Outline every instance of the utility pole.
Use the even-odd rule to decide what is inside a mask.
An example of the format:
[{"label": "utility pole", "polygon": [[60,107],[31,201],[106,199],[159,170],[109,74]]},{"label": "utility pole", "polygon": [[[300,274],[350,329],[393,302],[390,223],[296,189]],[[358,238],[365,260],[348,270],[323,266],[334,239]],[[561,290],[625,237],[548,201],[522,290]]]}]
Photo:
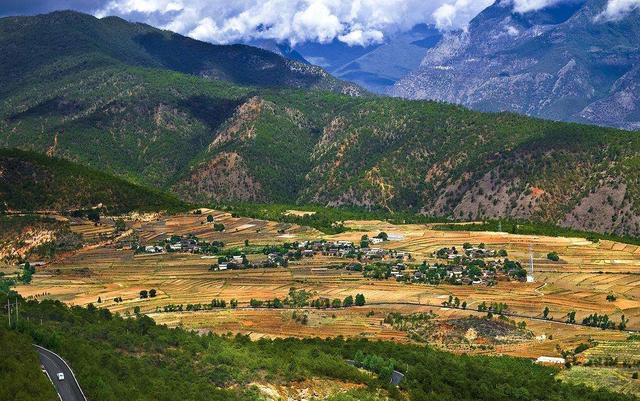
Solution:
[{"label": "utility pole", "polygon": [[9,328],[11,328],[11,310],[9,298],[7,298],[7,302],[8,320]]},{"label": "utility pole", "polygon": [[18,300],[16,297],[16,326],[18,325],[19,315],[19,307]]}]

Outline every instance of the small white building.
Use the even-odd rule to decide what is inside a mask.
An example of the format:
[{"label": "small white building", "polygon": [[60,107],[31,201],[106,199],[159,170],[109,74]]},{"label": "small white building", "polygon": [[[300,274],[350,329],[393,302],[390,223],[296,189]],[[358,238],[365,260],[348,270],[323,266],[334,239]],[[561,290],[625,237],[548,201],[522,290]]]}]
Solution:
[{"label": "small white building", "polygon": [[564,358],[556,357],[541,356],[536,359],[535,363],[542,364],[558,364],[563,365],[567,362]]}]

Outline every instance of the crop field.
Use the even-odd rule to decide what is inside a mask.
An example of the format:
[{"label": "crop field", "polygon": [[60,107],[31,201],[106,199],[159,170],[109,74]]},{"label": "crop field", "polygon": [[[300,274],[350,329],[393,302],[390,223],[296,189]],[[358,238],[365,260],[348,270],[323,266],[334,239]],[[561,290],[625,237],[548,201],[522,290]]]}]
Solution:
[{"label": "crop field", "polygon": [[[391,238],[379,247],[412,253],[413,260],[409,263],[435,262],[432,253],[442,247],[484,243],[489,249],[507,249],[510,258],[527,266],[531,249],[534,262],[534,282],[499,281],[494,287],[413,284],[367,278],[360,272],[343,269],[349,259],[321,255],[290,262],[288,267],[211,271],[210,266],[218,261],[214,256],[186,253],[137,253],[110,240],[83,248],[39,270],[30,285],[19,285],[18,292],[27,297],[58,299],[73,305],[95,304],[126,315],[138,308],[160,323],[206,332],[249,334],[253,337],[356,336],[405,342],[416,341],[408,333],[383,321],[391,313],[411,314],[433,312],[438,335],[446,337],[452,322],[463,322],[471,316],[482,317],[487,315],[476,310],[481,303],[507,303],[514,322],[525,322],[531,338],[503,341],[480,338],[455,345],[434,342],[453,351],[526,356],[559,356],[559,350],[569,350],[584,342],[626,344],[627,333],[581,326],[564,324],[568,311],[575,311],[578,322],[591,313],[608,314],[615,323],[624,315],[629,319],[628,330],[640,329],[640,252],[638,247],[607,241],[593,243],[584,239],[517,235],[489,232],[439,231],[428,225],[395,225],[379,221],[347,221],[348,232],[326,236],[314,229],[289,224],[232,216],[226,213],[203,209],[203,213],[130,219],[125,234],[137,239],[141,245],[153,244],[172,235],[194,235],[207,241],[223,241],[226,249],[246,245],[271,245],[314,239],[359,241],[362,235],[374,236],[383,230]],[[249,300],[285,299],[291,287],[308,290],[316,297],[343,298],[361,293],[366,297],[366,306],[340,309],[258,309],[249,307]],[[196,311],[163,311],[166,305],[208,304],[214,299],[237,300],[239,307]],[[71,228],[84,236],[109,236],[112,230],[106,221],[102,228],[76,221]],[[443,308],[442,303],[452,295],[467,303],[467,310]],[[156,289],[156,297],[140,299],[139,291]],[[226,229],[217,232],[207,219],[209,214]],[[554,250],[561,259],[554,263],[545,256]],[[266,257],[262,254],[248,254],[248,260],[259,261]],[[551,321],[541,319],[544,307],[549,307]],[[615,295],[615,301],[607,301],[607,295]],[[298,318],[304,314],[306,318],[304,325]],[[605,354],[619,351],[603,350]],[[586,352],[596,352],[597,346]]]},{"label": "crop field", "polygon": [[574,384],[582,384],[594,388],[605,388],[617,392],[639,396],[640,394],[640,381],[631,378],[633,374],[638,369],[598,367],[586,367],[578,366],[571,369],[562,371],[557,377],[563,381]]}]

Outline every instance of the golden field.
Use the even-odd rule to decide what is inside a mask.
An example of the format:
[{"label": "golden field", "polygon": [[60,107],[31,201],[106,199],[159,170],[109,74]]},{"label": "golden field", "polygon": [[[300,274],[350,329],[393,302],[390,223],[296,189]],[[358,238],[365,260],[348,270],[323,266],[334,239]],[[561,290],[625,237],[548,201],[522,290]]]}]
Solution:
[{"label": "golden field", "polygon": [[[434,320],[444,323],[468,316],[485,316],[473,310],[482,302],[503,302],[508,304],[511,312],[532,317],[540,317],[544,308],[548,306],[555,321],[546,321],[517,317],[516,321],[524,321],[535,336],[528,341],[498,343],[486,348],[458,348],[453,350],[537,357],[542,355],[557,356],[559,349],[570,349],[587,340],[606,341],[624,341],[628,333],[563,324],[567,312],[575,309],[577,322],[590,313],[607,314],[617,323],[623,313],[629,319],[628,330],[640,329],[640,247],[607,241],[592,243],[584,239],[517,235],[490,232],[438,231],[427,225],[394,225],[379,221],[345,221],[350,231],[330,237],[307,227],[246,218],[235,218],[225,213],[205,209],[201,215],[187,214],[175,216],[138,216],[127,221],[128,229],[120,238],[133,234],[143,244],[151,244],[172,235],[193,234],[208,241],[223,241],[226,248],[243,245],[246,239],[254,246],[320,238],[358,242],[362,234],[375,235],[383,230],[396,239],[382,243],[381,247],[411,252],[415,263],[434,262],[431,253],[442,247],[484,243],[491,249],[507,249],[510,258],[528,265],[529,249],[533,250],[535,283],[500,281],[495,287],[409,284],[388,280],[373,280],[340,268],[349,260],[327,256],[317,256],[293,262],[286,268],[209,271],[216,259],[186,253],[138,254],[128,249],[118,249],[116,240],[105,240],[63,257],[39,270],[31,284],[18,286],[18,291],[25,297],[58,299],[72,305],[87,305],[101,299],[101,306],[122,314],[131,314],[136,306],[160,323],[219,333],[247,333],[255,337],[309,336],[330,337],[341,335],[408,342],[413,340],[406,333],[382,321],[391,312],[412,313],[433,311],[437,316]],[[367,305],[358,308],[322,310],[307,308],[308,324],[300,324],[292,316],[294,311],[287,309],[255,309],[247,307],[250,299],[284,299],[291,287],[302,288],[320,297],[341,298],[361,292],[366,296]],[[157,308],[170,304],[207,304],[214,298],[239,301],[239,308],[192,312],[157,312]],[[96,227],[81,221],[72,221],[72,229],[91,238],[112,233],[107,219],[103,225]],[[466,311],[443,308],[441,304],[450,294],[469,304]],[[225,224],[225,232],[216,232],[206,220],[207,213],[213,215],[216,222]],[[156,298],[139,299],[139,291],[157,289]],[[557,251],[561,259],[557,262],[547,261],[546,254]],[[605,297],[611,293],[617,297],[616,302],[608,302]],[[248,255],[250,260],[258,260],[265,255]],[[124,299],[120,304],[113,301],[118,297]]]}]

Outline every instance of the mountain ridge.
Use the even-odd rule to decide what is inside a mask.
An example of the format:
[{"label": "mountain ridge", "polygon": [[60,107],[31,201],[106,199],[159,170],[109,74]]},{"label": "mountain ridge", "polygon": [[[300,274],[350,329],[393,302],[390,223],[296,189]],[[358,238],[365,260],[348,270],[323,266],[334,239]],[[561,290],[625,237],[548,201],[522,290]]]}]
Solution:
[{"label": "mountain ridge", "polygon": [[413,212],[452,219],[473,220],[508,218],[537,220],[583,230],[626,235],[640,235],[640,171],[637,167],[640,150],[640,134],[593,126],[546,121],[508,113],[483,113],[449,104],[372,96],[355,97],[325,90],[301,88],[240,86],[227,81],[188,74],[164,68],[129,65],[123,62],[95,63],[110,57],[99,53],[68,54],[61,51],[45,72],[52,79],[41,79],[42,71],[26,74],[23,84],[0,96],[0,146],[41,152],[97,168],[139,184],[172,191],[187,201],[201,203],[245,201],[301,203]]},{"label": "mountain ridge", "polygon": [[[4,84],[6,90],[20,83],[25,75],[44,69],[53,61],[82,56],[90,58],[85,63],[112,64],[122,63],[132,66],[151,68],[162,68],[206,78],[222,80],[246,86],[308,88],[319,88],[357,95],[363,91],[355,85],[337,80],[320,68],[283,58],[269,51],[245,45],[215,45],[189,38],[169,31],[165,31],[140,23],[132,23],[117,17],[107,17],[99,19],[89,15],[73,11],[59,11],[32,17],[0,17],[0,45],[5,51],[0,68],[0,82]],[[97,55],[101,57],[97,60],[91,58]],[[43,42],[41,37],[46,37],[47,41]]]},{"label": "mountain ridge", "polygon": [[600,0],[573,0],[537,11],[521,14],[513,12],[512,3],[497,1],[471,21],[468,31],[448,33],[436,48],[429,50],[419,69],[398,82],[390,93],[404,98],[440,100],[463,105],[482,111],[510,111],[549,119],[588,123],[634,130],[640,129],[640,99],[638,95],[640,51],[640,12],[635,11],[619,21],[596,21],[607,2]]}]

